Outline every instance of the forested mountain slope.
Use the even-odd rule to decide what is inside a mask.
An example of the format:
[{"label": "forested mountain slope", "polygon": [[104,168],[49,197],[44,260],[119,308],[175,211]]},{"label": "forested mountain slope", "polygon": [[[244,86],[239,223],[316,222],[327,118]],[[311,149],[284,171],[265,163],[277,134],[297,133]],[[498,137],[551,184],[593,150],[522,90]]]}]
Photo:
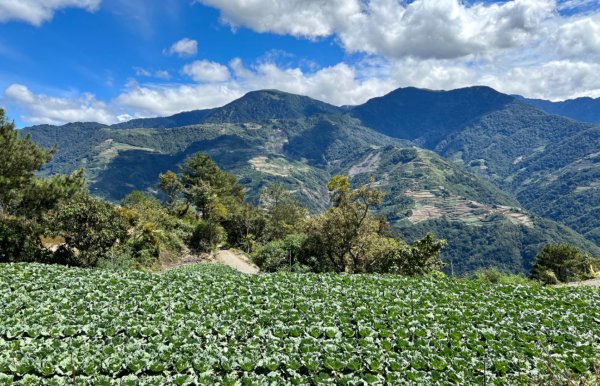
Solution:
[{"label": "forested mountain slope", "polygon": [[516,97],[531,105],[537,107],[550,114],[560,115],[580,121],[600,124],[600,98],[595,98],[584,97],[555,102],[539,99],[530,99],[519,96]]},{"label": "forested mountain slope", "polygon": [[[136,189],[155,192],[158,174],[177,167],[185,158],[198,151],[206,152],[224,169],[237,175],[246,188],[248,198],[257,203],[262,187],[280,181],[303,203],[315,212],[327,205],[326,181],[335,174],[349,174],[354,184],[368,183],[370,178],[387,194],[380,211],[390,219],[395,230],[410,240],[431,230],[440,237],[447,238],[450,244],[443,256],[459,274],[484,266],[497,265],[514,272],[525,272],[543,243],[565,241],[599,255],[599,248],[573,231],[524,209],[510,192],[517,192],[524,203],[540,212],[535,198],[527,199],[527,192],[538,187],[527,177],[528,171],[548,163],[534,160],[565,150],[552,146],[560,138],[568,144],[571,137],[592,130],[592,126],[550,115],[488,88],[470,88],[447,93],[412,89],[395,92],[361,106],[343,109],[306,97],[270,90],[253,92],[221,108],[178,114],[171,117],[136,120],[112,126],[85,123],[62,126],[41,126],[25,129],[39,143],[47,147],[58,145],[59,151],[44,173],[67,173],[81,167],[86,168],[92,192],[115,201]],[[594,220],[579,230],[593,236]],[[414,144],[425,146],[447,156],[452,162]],[[575,217],[584,218],[588,212],[585,206]],[[491,182],[510,190],[502,191]],[[587,150],[582,150],[580,156],[587,156]],[[557,160],[552,169],[560,168]],[[546,170],[537,173],[545,177]]]}]

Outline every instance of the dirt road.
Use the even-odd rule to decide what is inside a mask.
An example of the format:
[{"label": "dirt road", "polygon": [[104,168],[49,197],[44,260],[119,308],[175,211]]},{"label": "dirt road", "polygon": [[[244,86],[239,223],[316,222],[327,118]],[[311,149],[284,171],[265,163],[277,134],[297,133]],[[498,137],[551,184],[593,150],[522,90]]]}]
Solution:
[{"label": "dirt road", "polygon": [[229,250],[219,250],[216,255],[216,261],[229,266],[243,273],[248,274],[256,274],[260,271],[256,266],[249,261],[246,257],[241,254],[237,254]]},{"label": "dirt road", "polygon": [[592,280],[588,280],[579,282],[575,282],[567,283],[560,286],[572,287],[589,286],[596,287],[600,287],[600,279],[590,279]]}]

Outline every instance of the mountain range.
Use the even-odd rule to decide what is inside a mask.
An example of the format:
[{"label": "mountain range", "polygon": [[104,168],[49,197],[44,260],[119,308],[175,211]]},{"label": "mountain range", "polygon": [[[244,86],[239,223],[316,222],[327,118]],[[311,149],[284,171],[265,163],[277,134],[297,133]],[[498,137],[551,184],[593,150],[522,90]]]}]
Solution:
[{"label": "mountain range", "polygon": [[235,174],[246,187],[249,200],[257,202],[261,188],[274,182],[281,182],[303,203],[315,212],[327,206],[326,181],[335,174],[347,174],[356,185],[368,182],[371,176],[387,196],[379,210],[402,237],[412,240],[430,231],[450,241],[443,257],[455,273],[462,274],[478,268],[494,265],[511,272],[527,272],[538,250],[547,242],[568,242],[600,257],[600,127],[546,112],[529,100],[500,93],[488,87],[470,87],[448,91],[436,91],[411,88],[399,89],[358,106],[338,107],[308,97],[271,90],[254,91],[220,108],[185,112],[168,117],[138,119],[110,126],[94,123],[72,123],[61,126],[41,125],[23,129],[33,140],[46,147],[57,145],[59,150],[42,174],[66,173],[85,167],[92,193],[116,201],[133,190],[144,190],[154,194],[159,173],[172,169],[194,152],[205,151],[223,168]]}]

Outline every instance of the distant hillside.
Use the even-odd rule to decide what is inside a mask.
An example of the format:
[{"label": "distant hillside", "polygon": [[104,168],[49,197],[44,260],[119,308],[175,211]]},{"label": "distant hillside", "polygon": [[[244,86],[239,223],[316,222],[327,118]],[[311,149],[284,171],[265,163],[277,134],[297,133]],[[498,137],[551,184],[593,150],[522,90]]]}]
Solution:
[{"label": "distant hillside", "polygon": [[580,121],[600,124],[600,98],[592,99],[594,98],[585,97],[556,102],[539,99],[530,99],[519,96],[516,97],[531,105],[537,107],[550,114],[560,115]]},{"label": "distant hillside", "polygon": [[498,92],[488,87],[471,87],[449,91],[436,91],[413,88],[400,88],[381,97],[374,98],[361,105],[352,108],[349,114],[361,120],[364,125],[393,137],[412,140],[424,147],[432,149],[441,141],[453,133],[461,130],[470,123],[487,113],[499,110],[514,101],[512,97]]},{"label": "distant hillside", "polygon": [[[552,115],[513,97],[499,93],[487,87],[472,87],[451,91],[436,91],[412,89],[400,89],[352,108],[350,114],[360,119],[362,124],[394,137],[410,139],[434,151],[473,172],[490,180],[499,187],[516,195],[524,207],[538,214],[563,222],[598,242],[600,219],[595,198],[600,192],[600,177],[595,167],[586,167],[585,171],[576,165],[597,165],[589,160],[595,160],[600,149],[600,140],[595,135],[585,135],[595,132],[594,124],[580,122],[556,115]],[[567,161],[573,165],[568,174],[563,168],[567,166],[556,160]]]},{"label": "distant hillside", "polygon": [[[490,181],[518,193],[522,203],[540,213],[544,207],[534,199],[526,199],[529,190],[528,168],[514,165],[533,165],[538,156],[555,154],[553,143],[572,138],[593,127],[548,114],[488,88],[470,88],[447,93],[424,90],[404,89],[363,105],[341,109],[310,98],[270,90],[251,93],[221,108],[184,113],[165,118],[138,120],[112,126],[76,123],[65,126],[39,126],[23,130],[32,135],[34,140],[47,147],[57,144],[60,151],[43,173],[68,173],[80,167],[86,168],[92,193],[117,201],[134,189],[155,193],[158,174],[175,167],[191,154],[200,151],[208,153],[221,167],[236,174],[247,189],[248,198],[256,203],[261,187],[280,181],[303,203],[314,211],[322,210],[327,202],[326,181],[335,174],[348,174],[354,184],[368,183],[370,176],[387,194],[380,213],[388,217],[396,230],[409,240],[431,231],[450,240],[450,245],[443,255],[459,274],[484,266],[496,265],[515,272],[525,272],[543,243],[562,241],[571,243],[600,256],[600,249],[572,230],[523,209],[512,194],[499,190]],[[593,236],[597,220],[590,219],[579,231]],[[555,217],[573,223],[589,215],[586,206],[575,220],[562,216]],[[559,168],[558,163],[539,162],[547,167],[540,176]],[[448,157],[451,162],[414,144],[422,144]],[[433,98],[429,107],[417,108],[428,103],[428,97]],[[407,138],[394,138],[389,135],[403,135]],[[410,100],[416,94],[418,103]],[[596,148],[593,139],[589,148]]]},{"label": "distant hillside", "polygon": [[598,255],[598,247],[571,229],[523,209],[512,196],[501,191],[490,183],[445,160],[433,152],[417,148],[396,148],[388,147],[368,151],[360,162],[351,167],[348,173],[356,184],[367,183],[370,175],[378,176],[375,184],[387,193],[380,211],[390,220],[394,228],[407,240],[416,240],[430,231],[450,242],[442,257],[448,262],[452,262],[452,268],[456,274],[463,274],[484,266],[496,266],[508,271],[519,272],[529,271],[531,262],[541,247],[547,242],[561,242],[574,243]]},{"label": "distant hillside", "polygon": [[296,119],[313,116],[319,114],[339,115],[343,110],[335,106],[304,96],[291,94],[276,90],[260,90],[247,93],[242,97],[220,108],[185,112],[166,117],[137,119],[113,125],[112,128],[170,128],[195,125],[205,123],[238,123],[266,121],[272,119]]},{"label": "distant hillside", "polygon": [[520,164],[519,170],[511,177],[514,190],[520,202],[535,212],[563,223],[578,231],[600,246],[600,127],[593,127],[563,141],[548,144],[544,150]]}]

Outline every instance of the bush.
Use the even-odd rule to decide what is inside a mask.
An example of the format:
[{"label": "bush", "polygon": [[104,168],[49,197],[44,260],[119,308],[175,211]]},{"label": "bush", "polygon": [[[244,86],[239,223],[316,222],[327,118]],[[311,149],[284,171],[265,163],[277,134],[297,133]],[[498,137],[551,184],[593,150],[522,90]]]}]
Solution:
[{"label": "bush", "polygon": [[128,245],[120,245],[116,247],[111,249],[107,254],[102,257],[98,259],[96,266],[101,269],[112,270],[128,270],[136,268],[139,264],[134,257],[134,253]]},{"label": "bush", "polygon": [[220,244],[226,240],[227,236],[223,227],[219,224],[215,222],[200,220],[196,225],[189,241],[189,246],[194,249],[199,251],[208,252],[213,250]]},{"label": "bush", "polygon": [[510,284],[514,285],[516,284],[527,285],[531,284],[535,282],[521,275],[517,275],[507,274],[494,267],[489,268],[481,269],[474,272],[470,277],[470,279],[482,282],[494,284]]},{"label": "bush", "polygon": [[311,269],[309,269],[304,258],[304,244],[307,238],[306,234],[291,234],[280,240],[274,240],[258,248],[252,255],[252,259],[257,266],[263,271],[268,272],[285,271],[304,272]]},{"label": "bush", "polygon": [[549,280],[553,280],[551,273],[553,273],[555,278],[561,282],[566,282],[577,281],[594,277],[593,258],[574,247],[566,244],[547,244],[539,253],[536,258],[532,271],[532,278],[545,283]]},{"label": "bush", "polygon": [[48,254],[43,248],[39,235],[40,231],[35,221],[0,214],[0,262],[35,261],[42,261],[48,258]]},{"label": "bush", "polygon": [[127,239],[127,225],[114,205],[92,197],[87,194],[82,194],[62,204],[48,216],[53,226],[53,232],[65,239],[65,244],[54,254],[60,263],[81,266],[95,266],[99,259],[103,257],[114,247]]}]

